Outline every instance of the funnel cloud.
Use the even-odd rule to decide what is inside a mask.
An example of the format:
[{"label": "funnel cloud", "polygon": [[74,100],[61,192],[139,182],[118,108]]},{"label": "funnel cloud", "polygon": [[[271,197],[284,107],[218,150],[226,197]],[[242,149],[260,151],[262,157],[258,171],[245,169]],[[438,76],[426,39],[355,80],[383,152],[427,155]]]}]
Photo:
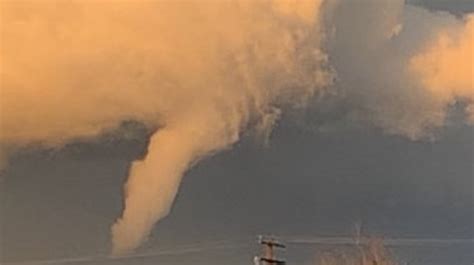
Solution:
[{"label": "funnel cloud", "polygon": [[[446,13],[433,13],[417,7],[406,6],[402,0],[369,0],[361,1],[315,0],[309,1],[263,0],[205,2],[140,1],[117,3],[87,1],[27,2],[5,1],[1,3],[1,32],[3,42],[1,48],[0,149],[0,165],[5,164],[11,151],[38,146],[45,148],[59,148],[73,141],[93,139],[117,127],[124,121],[134,120],[146,125],[152,133],[145,157],[132,162],[124,189],[124,211],[112,227],[113,254],[122,255],[132,251],[148,238],[155,224],[169,213],[183,174],[203,158],[232,147],[247,131],[267,142],[272,128],[283,113],[299,110],[342,113],[343,121],[376,127],[388,134],[400,135],[413,140],[431,138],[436,130],[448,124],[450,107],[463,105],[466,123],[474,122],[473,50],[474,15],[458,18]],[[334,120],[330,118],[325,126],[333,127]]]}]

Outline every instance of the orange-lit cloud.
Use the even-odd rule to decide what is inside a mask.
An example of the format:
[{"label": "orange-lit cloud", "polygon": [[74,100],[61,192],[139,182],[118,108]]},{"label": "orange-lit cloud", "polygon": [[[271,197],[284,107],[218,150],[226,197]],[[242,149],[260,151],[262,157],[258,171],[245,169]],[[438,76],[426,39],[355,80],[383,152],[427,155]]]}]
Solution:
[{"label": "orange-lit cloud", "polygon": [[[427,130],[444,126],[447,108],[456,101],[466,101],[474,118],[472,77],[473,17],[468,18],[465,25],[440,31],[438,26],[451,23],[454,18],[406,7],[403,0],[366,0],[362,2],[329,0],[323,4],[322,0],[200,1],[66,1],[1,1],[0,92],[0,144],[9,148],[24,147],[34,144],[47,147],[59,147],[78,139],[91,139],[127,120],[133,120],[146,124],[153,132],[145,159],[133,162],[125,188],[125,208],[122,215],[112,227],[113,253],[123,254],[139,246],[149,235],[155,223],[168,214],[183,175],[195,163],[201,159],[233,145],[245,130],[250,129],[265,137],[283,111],[308,105],[309,100],[332,84],[335,70],[337,75],[336,90],[320,97],[319,104],[327,98],[349,113],[350,121],[363,121],[390,133],[418,139],[427,135]],[[420,50],[420,44],[427,40],[410,31],[418,26],[412,20],[421,16],[439,33],[438,37]],[[0,163],[5,151],[0,150]]]},{"label": "orange-lit cloud", "polygon": [[411,59],[410,66],[411,70],[421,81],[423,87],[443,104],[448,107],[458,101],[464,102],[467,106],[466,111],[470,122],[474,122],[474,14],[467,17],[462,25],[441,30],[431,42],[418,54]]},{"label": "orange-lit cloud", "polygon": [[155,222],[167,214],[176,194],[182,176],[189,167],[200,159],[230,146],[239,139],[242,129],[254,128],[263,134],[272,127],[282,107],[301,106],[313,95],[329,83],[331,74],[323,68],[328,60],[320,48],[321,38],[318,21],[320,1],[274,1],[132,1],[124,2],[88,1],[46,1],[28,2],[2,1],[1,34],[2,38],[1,57],[0,143],[20,147],[36,144],[51,147],[57,147],[80,138],[91,138],[115,127],[125,120],[137,120],[156,130],[151,139],[146,158],[133,163],[125,189],[125,208],[122,216],[112,228],[114,254],[121,254],[132,250],[147,238]]}]

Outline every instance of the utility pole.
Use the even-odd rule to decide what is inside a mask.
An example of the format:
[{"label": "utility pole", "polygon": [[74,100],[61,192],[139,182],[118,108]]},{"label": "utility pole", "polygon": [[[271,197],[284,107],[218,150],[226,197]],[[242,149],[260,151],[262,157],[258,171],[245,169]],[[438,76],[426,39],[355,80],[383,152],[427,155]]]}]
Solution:
[{"label": "utility pole", "polygon": [[284,265],[287,263],[283,260],[280,260],[275,257],[274,252],[275,248],[286,248],[286,246],[273,238],[269,238],[267,239],[262,236],[259,236],[259,242],[263,247],[263,255],[261,256],[255,256],[254,261],[255,265]]}]

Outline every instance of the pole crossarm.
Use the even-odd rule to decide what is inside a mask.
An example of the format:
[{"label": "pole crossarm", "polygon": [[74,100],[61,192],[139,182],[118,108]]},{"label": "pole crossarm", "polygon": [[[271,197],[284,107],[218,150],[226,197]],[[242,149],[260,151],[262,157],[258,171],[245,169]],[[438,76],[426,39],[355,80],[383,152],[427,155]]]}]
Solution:
[{"label": "pole crossarm", "polygon": [[262,245],[263,247],[263,255],[259,257],[255,257],[255,261],[254,259],[256,265],[285,265],[287,261],[281,260],[276,258],[274,254],[276,248],[278,248],[283,249],[287,247],[282,243],[273,238],[266,238],[262,236],[259,236],[259,238],[258,243]]}]

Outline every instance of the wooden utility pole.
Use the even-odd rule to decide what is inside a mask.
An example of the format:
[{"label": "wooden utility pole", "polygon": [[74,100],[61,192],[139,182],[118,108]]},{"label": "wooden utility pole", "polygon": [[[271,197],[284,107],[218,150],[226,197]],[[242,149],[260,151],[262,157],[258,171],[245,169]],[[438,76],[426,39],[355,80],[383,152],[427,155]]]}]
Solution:
[{"label": "wooden utility pole", "polygon": [[259,236],[259,242],[263,247],[263,254],[262,256],[258,256],[254,258],[255,265],[284,265],[287,263],[283,260],[280,260],[275,257],[274,252],[275,248],[286,248],[286,246],[272,238],[267,239],[262,236]]}]

